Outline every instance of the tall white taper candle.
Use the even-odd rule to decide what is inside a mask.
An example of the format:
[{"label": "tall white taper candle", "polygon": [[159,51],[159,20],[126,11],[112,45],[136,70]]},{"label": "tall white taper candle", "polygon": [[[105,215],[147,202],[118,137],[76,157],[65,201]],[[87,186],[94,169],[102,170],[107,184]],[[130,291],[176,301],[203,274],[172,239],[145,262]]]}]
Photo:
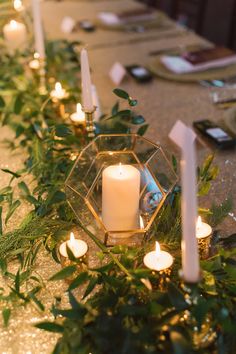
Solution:
[{"label": "tall white taper candle", "polygon": [[45,59],[45,49],[44,36],[42,22],[40,4],[40,0],[31,0],[32,2],[33,21],[34,25],[35,46],[35,51],[40,55],[38,56],[42,59]]},{"label": "tall white taper candle", "polygon": [[182,257],[183,277],[186,282],[194,283],[199,281],[200,273],[198,246],[196,236],[197,205],[196,174],[195,137],[196,139],[196,134],[181,121],[177,121],[169,135],[170,139],[176,143],[181,149],[182,154],[181,161],[181,175],[182,197],[181,205],[182,207],[182,228],[183,232],[182,245]]},{"label": "tall white taper candle", "polygon": [[86,112],[92,112],[94,109],[93,101],[92,97],[92,93],[91,80],[89,64],[87,50],[82,48],[81,53],[81,71],[82,91],[82,103],[83,111]]}]

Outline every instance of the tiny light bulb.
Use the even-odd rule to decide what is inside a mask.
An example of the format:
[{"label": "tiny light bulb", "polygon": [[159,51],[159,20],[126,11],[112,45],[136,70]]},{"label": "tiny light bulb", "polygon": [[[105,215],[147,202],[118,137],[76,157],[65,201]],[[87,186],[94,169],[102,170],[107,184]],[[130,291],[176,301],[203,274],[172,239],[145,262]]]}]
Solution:
[{"label": "tiny light bulb", "polygon": [[197,229],[200,229],[202,225],[202,221],[201,216],[198,216],[197,221],[197,226],[196,224]]},{"label": "tiny light bulb", "polygon": [[159,257],[161,251],[160,247],[159,242],[156,241],[155,244],[155,248],[156,256]]},{"label": "tiny light bulb", "polygon": [[55,90],[58,92],[60,92],[62,90],[62,86],[60,82],[56,82],[55,86]]}]

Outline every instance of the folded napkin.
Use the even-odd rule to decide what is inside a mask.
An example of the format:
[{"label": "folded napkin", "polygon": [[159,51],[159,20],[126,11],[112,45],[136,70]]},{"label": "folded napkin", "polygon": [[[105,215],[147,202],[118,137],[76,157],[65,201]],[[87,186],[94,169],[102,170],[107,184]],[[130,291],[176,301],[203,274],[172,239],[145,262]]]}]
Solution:
[{"label": "folded napkin", "polygon": [[198,64],[193,65],[188,61],[182,57],[180,56],[162,56],[160,59],[162,63],[168,69],[172,72],[178,74],[190,73],[204,71],[213,68],[221,67],[236,63],[236,54],[227,57]]},{"label": "folded napkin", "polygon": [[102,22],[106,25],[116,25],[134,23],[132,22],[147,21],[152,20],[156,18],[156,13],[149,9],[144,9],[137,9],[125,11],[119,13],[105,12],[101,12],[97,15],[101,22]]}]

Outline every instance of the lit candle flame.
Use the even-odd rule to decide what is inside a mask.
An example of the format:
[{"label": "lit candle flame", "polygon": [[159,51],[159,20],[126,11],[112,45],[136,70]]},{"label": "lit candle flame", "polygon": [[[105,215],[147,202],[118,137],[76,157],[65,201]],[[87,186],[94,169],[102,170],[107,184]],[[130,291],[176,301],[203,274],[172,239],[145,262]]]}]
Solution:
[{"label": "lit candle flame", "polygon": [[83,113],[81,104],[79,103],[77,103],[76,108],[77,113]]},{"label": "lit candle flame", "polygon": [[62,91],[62,86],[60,82],[56,82],[55,87],[56,92],[58,92],[58,93]]},{"label": "lit candle flame", "polygon": [[160,253],[161,251],[159,242],[156,241],[155,244],[155,248],[156,256],[159,257],[160,255]]},{"label": "lit candle flame", "polygon": [[141,216],[140,214],[140,229],[144,229],[144,222],[142,217]]},{"label": "lit candle flame", "polygon": [[202,227],[202,221],[201,216],[198,216],[197,221],[196,228],[199,229]]},{"label": "lit candle flame", "polygon": [[10,22],[10,26],[14,29],[18,28],[17,27],[17,22],[15,20],[11,20]]},{"label": "lit candle flame", "polygon": [[17,11],[22,11],[23,9],[22,1],[20,0],[14,0],[14,9]]},{"label": "lit candle flame", "polygon": [[69,243],[70,241],[70,245],[72,248],[75,244],[75,237],[73,232],[71,232],[70,235],[70,239]]},{"label": "lit candle flame", "polygon": [[39,53],[35,52],[34,55],[34,59],[39,59],[40,57]]}]

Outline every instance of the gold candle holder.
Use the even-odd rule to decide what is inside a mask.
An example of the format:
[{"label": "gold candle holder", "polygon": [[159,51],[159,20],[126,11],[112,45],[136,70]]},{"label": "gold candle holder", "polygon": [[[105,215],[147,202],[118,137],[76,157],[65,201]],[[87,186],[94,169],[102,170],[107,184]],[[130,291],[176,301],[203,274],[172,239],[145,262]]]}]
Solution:
[{"label": "gold candle holder", "polygon": [[[164,291],[165,290],[170,279],[171,271],[172,271],[173,257],[167,252],[161,250],[158,242],[156,242],[156,244],[155,251],[150,252],[145,255],[143,261],[146,267],[152,270],[151,274],[154,276],[155,281],[152,281],[153,290],[154,289],[158,289],[162,291]],[[158,283],[156,280],[158,277]]]},{"label": "gold candle holder", "polygon": [[59,82],[56,82],[55,87],[55,89],[51,91],[50,95],[53,102],[58,110],[58,113],[61,118],[64,119],[66,118],[65,107],[65,106],[62,101],[62,100],[67,98],[68,96],[68,94],[65,89],[64,90]]},{"label": "gold candle holder", "polygon": [[36,72],[38,72],[37,73],[39,77],[39,94],[41,95],[45,95],[47,94],[46,83],[46,69],[45,71],[46,66],[46,62],[45,58],[40,58],[39,54],[36,52],[35,54],[34,52],[34,57],[29,63],[29,65],[30,69]]},{"label": "gold candle holder", "polygon": [[81,138],[82,137],[86,135],[86,125],[85,114],[82,110],[81,104],[79,103],[77,103],[76,108],[76,112],[72,113],[69,118],[74,128],[75,135]]},{"label": "gold candle holder", "polygon": [[86,129],[88,137],[92,139],[95,137],[95,133],[94,116],[94,112],[96,111],[96,107],[93,107],[95,108],[91,111],[86,111],[84,108],[83,111],[85,113]]},{"label": "gold candle holder", "polygon": [[202,222],[201,217],[198,217],[196,229],[196,236],[198,241],[198,245],[200,257],[202,259],[207,259],[209,256],[209,252],[211,245],[212,230],[211,226],[206,223]]},{"label": "gold candle holder", "polygon": [[[198,327],[196,319],[192,316],[190,310],[185,310],[181,318],[180,317],[180,322],[184,322],[188,327],[191,334],[192,343],[193,349],[197,350],[206,348],[210,346],[214,342],[216,338],[216,333],[211,325],[211,319],[210,315],[206,316],[206,317],[200,328]],[[185,299],[189,306],[193,307],[197,304],[200,297],[198,293],[198,283],[193,284],[184,282],[181,283],[181,287],[185,294]]]},{"label": "gold candle holder", "polygon": [[45,71],[46,66],[46,62],[45,58],[41,58],[39,57],[39,90],[40,95],[45,95],[47,94],[46,81],[46,69]]}]

